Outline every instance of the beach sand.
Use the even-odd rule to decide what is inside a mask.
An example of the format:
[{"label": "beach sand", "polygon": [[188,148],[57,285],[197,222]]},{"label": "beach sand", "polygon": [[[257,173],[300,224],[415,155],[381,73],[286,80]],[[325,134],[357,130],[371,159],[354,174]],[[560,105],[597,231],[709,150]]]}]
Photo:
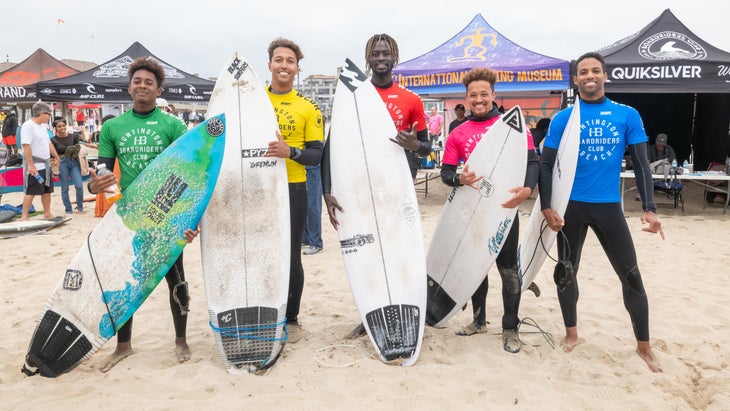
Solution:
[{"label": "beach sand", "polygon": [[[104,359],[115,349],[113,339],[88,361],[58,378],[28,377],[20,372],[33,331],[48,297],[68,264],[99,219],[93,216],[93,203],[86,203],[87,212],[46,233],[0,240],[3,279],[0,288],[0,408],[10,410],[71,409],[75,410],[118,409],[167,410],[220,409],[375,409],[398,410],[501,409],[682,410],[730,410],[730,320],[728,280],[730,219],[718,204],[703,210],[702,189],[687,183],[685,212],[673,208],[666,196],[658,195],[659,209],[667,239],[641,231],[639,204],[627,193],[626,214],[636,247],[643,279],[649,298],[651,342],[665,373],[653,375],[634,350],[635,342],[629,319],[621,301],[621,287],[594,235],[589,233],[580,268],[579,335],[585,341],[567,355],[558,346],[564,332],[550,264],[545,265],[536,280],[543,293],[538,299],[530,292],[523,294],[520,317],[532,319],[554,338],[555,349],[533,327],[523,326],[521,336],[525,344],[518,355],[501,350],[501,281],[492,267],[487,305],[488,333],[461,338],[453,332],[470,321],[471,307],[452,318],[443,329],[426,328],[420,359],[413,367],[388,366],[377,360],[367,337],[349,341],[342,337],[360,322],[344,271],[335,231],[323,216],[324,252],[303,258],[306,278],[300,320],[305,333],[300,343],[287,345],[277,364],[265,375],[228,376],[220,360],[208,322],[200,261],[200,243],[198,239],[185,250],[186,276],[191,286],[192,303],[187,332],[193,359],[183,364],[176,363],[173,347],[174,334],[167,299],[167,287],[162,283],[136,314],[132,343],[136,353],[105,374],[99,371]],[[434,179],[427,197],[418,193],[427,248],[449,188]],[[52,198],[52,211],[59,216],[63,210],[58,188]],[[2,204],[21,204],[21,193],[2,195]],[[525,228],[532,199],[521,206],[520,217]]]}]

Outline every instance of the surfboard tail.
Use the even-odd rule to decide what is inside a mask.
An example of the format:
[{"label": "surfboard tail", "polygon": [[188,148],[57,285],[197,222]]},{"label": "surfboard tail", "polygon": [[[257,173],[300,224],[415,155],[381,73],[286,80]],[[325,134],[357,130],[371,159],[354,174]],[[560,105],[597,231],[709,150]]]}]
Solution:
[{"label": "surfboard tail", "polygon": [[371,337],[376,345],[381,356],[388,362],[411,358],[417,350],[420,340],[420,307],[413,305],[402,304],[400,305],[389,305],[369,312],[366,316],[366,321],[371,333]]},{"label": "surfboard tail", "polygon": [[45,377],[54,378],[73,369],[83,361],[92,351],[93,346],[82,332],[73,324],[54,311],[48,310],[44,314],[33,335],[22,372],[29,376],[39,374]]},{"label": "surfboard tail", "polygon": [[456,301],[442,288],[440,283],[430,276],[427,276],[427,297],[426,316],[425,320],[428,325],[435,326],[445,320],[454,309],[456,305]]},{"label": "surfboard tail", "polygon": [[271,367],[276,362],[283,346],[285,339],[283,335],[284,320],[279,318],[282,310],[272,307],[253,306],[233,309],[218,313],[211,313],[211,318],[216,320],[217,324],[210,323],[216,334],[216,338],[221,356],[228,371],[233,373],[238,370],[254,372]]}]

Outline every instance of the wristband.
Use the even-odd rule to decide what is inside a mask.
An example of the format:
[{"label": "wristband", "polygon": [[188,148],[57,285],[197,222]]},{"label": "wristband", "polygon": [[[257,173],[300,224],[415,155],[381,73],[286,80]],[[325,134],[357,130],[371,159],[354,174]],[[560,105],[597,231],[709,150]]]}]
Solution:
[{"label": "wristband", "polygon": [[301,156],[302,152],[299,148],[293,147],[291,147],[290,150],[290,159],[294,160]]},{"label": "wristband", "polygon": [[97,194],[98,193],[94,193],[91,188],[91,183],[90,181],[87,185],[87,190],[88,188],[89,193],[93,194]]}]

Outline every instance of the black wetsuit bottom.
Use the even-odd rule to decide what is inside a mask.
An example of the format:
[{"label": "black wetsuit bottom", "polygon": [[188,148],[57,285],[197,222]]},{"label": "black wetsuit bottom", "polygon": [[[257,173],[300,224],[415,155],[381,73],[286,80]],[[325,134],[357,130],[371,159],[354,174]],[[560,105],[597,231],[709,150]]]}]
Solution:
[{"label": "black wetsuit bottom", "polygon": [[286,313],[286,318],[287,322],[297,322],[303,290],[304,282],[304,272],[301,257],[302,259],[301,243],[302,235],[306,221],[308,204],[307,186],[305,182],[300,183],[289,183],[290,219],[291,243],[290,273],[288,299]]},{"label": "black wetsuit bottom", "polygon": [[[189,297],[187,287],[177,287],[177,295],[180,305],[175,299],[175,286],[185,280],[185,274],[183,266],[183,256],[182,252],[165,277],[169,290],[169,301],[175,330],[176,338],[184,338],[186,334],[187,315],[182,315],[180,304],[187,307],[189,303]],[[126,343],[131,340],[133,316],[119,329],[117,336],[117,343]]]},{"label": "black wetsuit bottom", "polygon": [[[635,336],[638,341],[649,341],[649,328],[648,301],[638,267],[635,249],[629,229],[619,203],[589,203],[570,200],[564,217],[565,225],[562,229],[566,236],[570,250],[570,258],[574,271],[573,281],[562,292],[557,291],[565,327],[575,327],[577,323],[577,303],[579,296],[577,277],[582,250],[589,227],[594,231],[622,285],[623,303],[630,316]],[[564,255],[564,241],[558,241],[558,254]]]},{"label": "black wetsuit bottom", "polygon": [[[516,329],[519,322],[518,314],[521,297],[521,290],[517,268],[517,264],[519,239],[519,220],[517,214],[514,214],[514,221],[497,258],[496,263],[502,282],[502,293],[503,307],[502,328],[511,330]],[[475,321],[480,325],[486,325],[486,299],[488,291],[488,275],[480,285],[471,298]]]}]

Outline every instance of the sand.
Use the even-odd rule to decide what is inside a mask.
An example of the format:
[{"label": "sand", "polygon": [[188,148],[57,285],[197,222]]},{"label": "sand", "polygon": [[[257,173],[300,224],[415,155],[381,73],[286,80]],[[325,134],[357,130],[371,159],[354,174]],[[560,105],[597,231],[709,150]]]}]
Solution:
[{"label": "sand", "polygon": [[[344,271],[335,232],[323,218],[324,252],[304,258],[306,280],[300,319],[305,333],[300,343],[287,345],[280,361],[265,375],[228,376],[220,360],[208,322],[200,262],[200,243],[197,239],[185,252],[186,271],[192,297],[187,333],[193,359],[183,364],[176,363],[166,285],[161,285],[136,314],[132,344],[136,352],[107,373],[99,372],[105,358],[115,349],[113,339],[89,360],[60,378],[27,377],[20,372],[34,327],[50,294],[70,260],[99,219],[93,216],[93,203],[86,203],[87,213],[74,215],[72,221],[47,233],[1,240],[2,282],[0,286],[0,408],[9,410],[72,409],[76,410],[121,409],[164,410],[220,409],[381,409],[392,410],[495,409],[604,409],[655,410],[730,409],[730,320],[728,280],[730,219],[717,204],[703,209],[702,189],[685,185],[685,211],[674,209],[666,197],[657,196],[667,239],[641,231],[639,205],[630,193],[625,212],[639,256],[639,265],[649,298],[652,344],[665,373],[653,375],[637,354],[629,317],[622,304],[620,285],[594,235],[589,233],[580,270],[579,335],[585,341],[568,354],[552,346],[529,326],[522,327],[523,350],[516,355],[503,352],[499,333],[502,311],[499,274],[492,268],[487,311],[489,333],[458,338],[453,332],[470,321],[471,307],[455,316],[443,329],[427,328],[419,361],[409,368],[385,365],[375,357],[369,339],[346,340],[342,337],[360,321]],[[539,299],[527,291],[522,300],[520,317],[532,319],[558,343],[564,332],[550,264],[546,264],[536,279],[543,292]],[[437,180],[429,183],[429,196],[419,193],[426,248],[449,190]],[[2,204],[21,204],[22,194],[3,194]],[[59,216],[63,211],[59,188],[53,196],[52,209]],[[532,205],[531,199],[520,206],[523,229]]]}]

